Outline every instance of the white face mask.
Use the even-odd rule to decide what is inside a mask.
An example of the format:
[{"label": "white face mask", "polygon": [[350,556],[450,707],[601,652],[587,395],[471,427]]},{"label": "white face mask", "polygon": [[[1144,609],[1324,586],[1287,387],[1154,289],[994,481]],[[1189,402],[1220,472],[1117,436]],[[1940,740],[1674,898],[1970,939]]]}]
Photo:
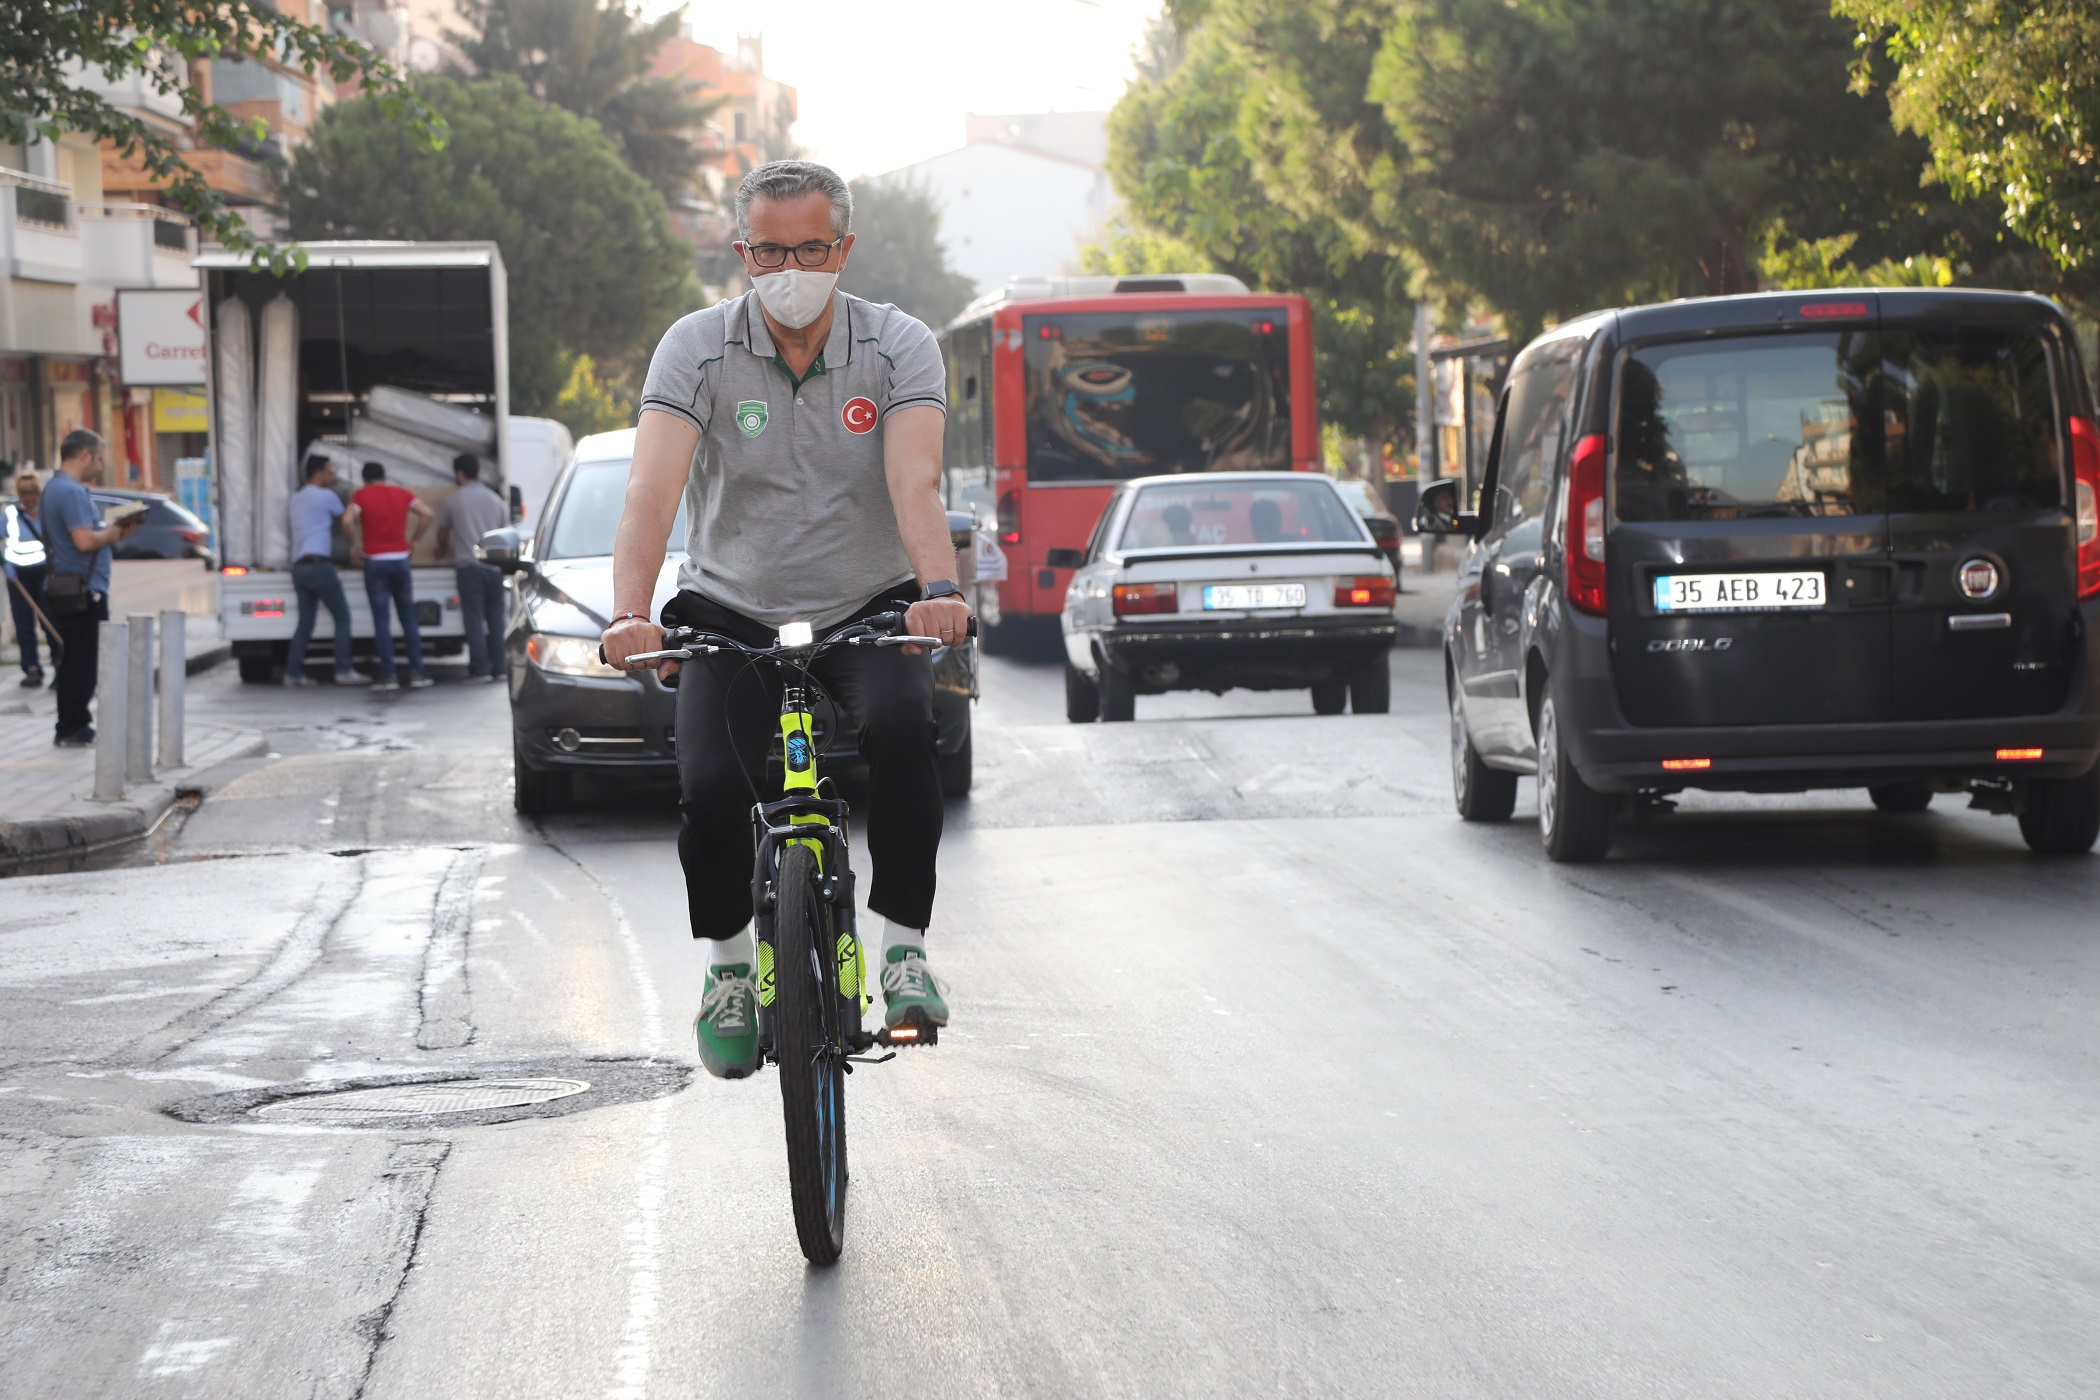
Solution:
[{"label": "white face mask", "polygon": [[800,330],[814,322],[830,304],[838,277],[837,273],[790,268],[756,277],[752,283],[766,311],[784,327]]}]

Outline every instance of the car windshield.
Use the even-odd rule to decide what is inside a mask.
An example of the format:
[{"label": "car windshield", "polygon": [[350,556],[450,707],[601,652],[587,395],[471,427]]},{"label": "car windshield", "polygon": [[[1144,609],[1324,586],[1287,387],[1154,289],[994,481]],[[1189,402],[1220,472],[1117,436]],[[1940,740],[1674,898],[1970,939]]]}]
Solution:
[{"label": "car windshield", "polygon": [[[579,462],[556,511],[547,556],[551,559],[608,556],[612,553],[632,464],[629,458]],[[667,554],[682,553],[686,535],[687,511],[682,499],[667,542]]]},{"label": "car windshield", "polygon": [[1376,499],[1368,483],[1356,478],[1338,479],[1335,483],[1349,504],[1357,513],[1368,517],[1385,513],[1383,504]]},{"label": "car windshield", "polygon": [[1024,317],[1028,470],[1031,482],[1120,480],[1161,473],[1277,469],[1290,466],[1289,340],[1283,307],[1038,315]]},{"label": "car windshield", "polygon": [[1280,545],[1303,543],[1362,543],[1364,529],[1325,478],[1310,478],[1300,481],[1242,481],[1173,483],[1144,487],[1137,493],[1119,540],[1122,549]]}]

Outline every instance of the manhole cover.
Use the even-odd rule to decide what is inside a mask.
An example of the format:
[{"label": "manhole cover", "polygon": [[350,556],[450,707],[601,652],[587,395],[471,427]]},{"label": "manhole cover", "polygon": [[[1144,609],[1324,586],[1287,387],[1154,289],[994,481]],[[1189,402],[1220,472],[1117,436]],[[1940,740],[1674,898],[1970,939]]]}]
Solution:
[{"label": "manhole cover", "polygon": [[400,1084],[300,1096],[269,1103],[254,1110],[257,1115],[277,1121],[352,1124],[376,1118],[460,1114],[537,1105],[583,1093],[591,1087],[586,1081],[562,1078],[513,1078],[505,1079],[474,1079]]}]

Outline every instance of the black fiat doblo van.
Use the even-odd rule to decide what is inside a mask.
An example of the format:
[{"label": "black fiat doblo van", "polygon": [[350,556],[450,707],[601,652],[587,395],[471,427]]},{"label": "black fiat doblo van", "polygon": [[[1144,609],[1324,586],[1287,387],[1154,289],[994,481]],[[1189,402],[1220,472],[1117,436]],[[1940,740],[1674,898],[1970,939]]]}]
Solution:
[{"label": "black fiat doblo van", "polygon": [[1537,773],[1542,843],[1555,861],[1602,858],[1617,810],[1630,799],[1694,788],[1763,792],[1865,786],[1883,811],[1920,811],[1936,792],[1968,791],[1975,805],[2013,816],[2036,853],[2083,853],[2100,833],[2100,694],[2093,682],[2100,587],[2100,459],[2090,390],[2066,316],[2046,298],[1993,291],[1904,290],[1766,294],[1685,301],[1589,315],[1534,340],[1510,366],[1475,513],[1463,513],[1455,481],[1424,490],[1415,528],[1472,539],[1444,634],[1455,796],[1464,819],[1494,822],[1511,814],[1518,774]]}]

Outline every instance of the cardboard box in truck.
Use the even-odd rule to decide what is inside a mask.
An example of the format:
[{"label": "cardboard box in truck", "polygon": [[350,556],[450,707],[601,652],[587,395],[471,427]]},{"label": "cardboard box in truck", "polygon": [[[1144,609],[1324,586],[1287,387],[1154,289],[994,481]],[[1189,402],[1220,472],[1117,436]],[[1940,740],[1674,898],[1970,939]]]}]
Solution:
[{"label": "cardboard box in truck", "polygon": [[[265,682],[280,676],[297,618],[286,505],[303,480],[303,461],[317,446],[336,463],[344,495],[362,484],[352,467],[365,458],[388,464],[390,477],[437,509],[452,489],[433,469],[469,445],[481,462],[481,480],[503,495],[509,488],[507,294],[503,262],[494,243],[324,242],[307,244],[308,266],[281,276],[253,270],[244,255],[209,250],[198,256],[211,344],[210,484],[221,549],[221,620],[244,681]],[[434,525],[415,554],[416,612],[426,655],[457,655],[465,646],[454,569],[437,555]],[[331,544],[352,614],[353,651],[372,655],[373,624],[361,576],[338,529]],[[322,664],[331,656],[333,620],[320,608],[308,662]]]}]

